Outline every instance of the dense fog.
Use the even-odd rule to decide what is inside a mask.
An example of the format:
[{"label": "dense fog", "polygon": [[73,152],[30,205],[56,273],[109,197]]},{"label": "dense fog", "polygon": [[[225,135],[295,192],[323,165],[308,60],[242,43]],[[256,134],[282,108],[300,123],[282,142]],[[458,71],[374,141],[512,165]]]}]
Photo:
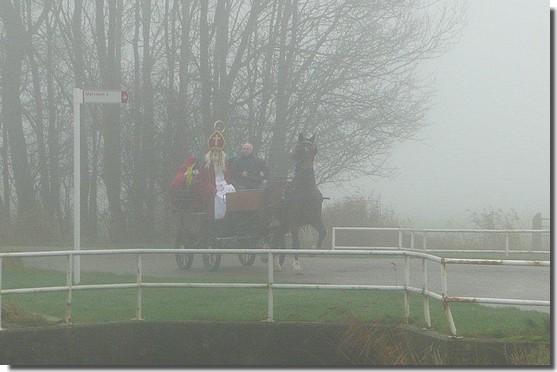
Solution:
[{"label": "dense fog", "polygon": [[[209,321],[256,324],[266,344],[275,321],[362,325],[371,343],[355,339],[346,348],[368,357],[355,346],[380,350],[392,359],[379,365],[413,364],[405,351],[388,347],[373,331],[375,326],[438,334],[541,342],[549,345],[550,273],[550,151],[549,14],[546,0],[57,0],[0,0],[0,304],[0,329],[42,325],[64,325],[122,321],[142,328],[144,321]],[[68,337],[69,350],[111,348],[93,337],[84,342]],[[514,365],[522,365],[527,355],[514,355],[506,342],[498,344]],[[160,347],[193,363],[189,354],[171,341]],[[199,337],[183,336],[207,352],[210,332]],[[137,335],[136,340],[173,323],[142,332],[122,333],[121,342]],[[125,346],[156,360],[148,347]],[[435,336],[460,350],[465,343]],[[482,305],[515,307],[535,312],[488,308]],[[425,350],[441,365],[437,348]],[[246,341],[236,335],[229,351]],[[280,334],[285,346],[295,336]],[[536,357],[546,365],[549,351]],[[303,345],[315,345],[309,333]]]},{"label": "dense fog", "polygon": [[359,193],[368,196],[370,191],[381,198],[385,208],[390,208],[403,217],[409,217],[417,227],[462,227],[471,225],[470,212],[501,209],[509,214],[512,208],[521,217],[520,227],[531,227],[532,217],[539,212],[548,219],[550,208],[550,147],[549,16],[546,1],[496,1],[469,1],[467,21],[460,40],[445,54],[426,63],[420,70],[421,75],[432,79],[435,92],[430,108],[425,115],[426,127],[417,134],[415,141],[408,141],[394,147],[386,166],[397,168],[389,178],[363,178],[336,189],[332,186],[326,193],[333,195]]}]

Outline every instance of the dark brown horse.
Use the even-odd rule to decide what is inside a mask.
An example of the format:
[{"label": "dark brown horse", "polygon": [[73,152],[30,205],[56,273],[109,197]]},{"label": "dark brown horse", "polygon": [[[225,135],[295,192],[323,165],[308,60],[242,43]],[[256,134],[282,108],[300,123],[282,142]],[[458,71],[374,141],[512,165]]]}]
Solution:
[{"label": "dark brown horse", "polygon": [[[318,240],[316,248],[320,249],[326,234],[326,229],[322,221],[322,207],[323,197],[316,184],[313,165],[317,150],[315,143],[315,135],[309,138],[304,138],[303,134],[299,134],[298,140],[294,147],[292,154],[295,165],[294,177],[286,187],[283,208],[283,212],[281,218],[281,234],[290,233],[292,238],[292,248],[296,249],[300,249],[299,232],[300,228],[307,226],[313,227],[319,234]],[[293,270],[298,273],[302,272],[301,264],[296,254],[293,263]],[[282,256],[277,266],[277,270],[281,270],[284,262],[284,256]]]}]

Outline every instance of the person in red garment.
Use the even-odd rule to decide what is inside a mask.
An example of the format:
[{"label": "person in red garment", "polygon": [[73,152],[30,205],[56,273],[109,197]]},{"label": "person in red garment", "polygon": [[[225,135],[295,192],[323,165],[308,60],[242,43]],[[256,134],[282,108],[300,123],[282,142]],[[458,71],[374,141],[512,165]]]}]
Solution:
[{"label": "person in red garment", "polygon": [[186,210],[201,211],[203,206],[200,192],[198,176],[199,173],[197,157],[194,155],[189,155],[179,168],[174,179],[170,184],[172,200],[175,207],[179,209]]},{"label": "person in red garment", "polygon": [[174,179],[171,183],[170,186],[172,190],[179,190],[180,188],[189,186],[192,182],[194,176],[198,174],[198,170],[194,169],[197,161],[197,158],[193,155],[189,155],[179,168]]},{"label": "person in red garment", "polygon": [[236,191],[234,187],[230,182],[230,175],[227,166],[226,155],[224,151],[225,140],[222,133],[224,129],[222,121],[217,121],[215,124],[215,129],[209,138],[208,144],[209,150],[205,156],[205,164],[200,168],[199,175],[199,190],[203,201],[211,218],[218,219],[222,219],[226,212],[226,194],[232,192]]}]

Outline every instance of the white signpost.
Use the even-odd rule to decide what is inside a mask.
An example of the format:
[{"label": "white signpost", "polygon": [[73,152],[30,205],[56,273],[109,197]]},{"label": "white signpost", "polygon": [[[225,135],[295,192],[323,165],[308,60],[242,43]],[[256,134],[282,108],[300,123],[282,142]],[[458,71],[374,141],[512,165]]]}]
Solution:
[{"label": "white signpost", "polygon": [[[80,114],[81,104],[94,103],[127,103],[129,94],[125,91],[115,90],[83,90],[79,88],[74,88],[73,100],[74,110],[73,116],[74,118],[74,251],[80,251]],[[80,256],[74,256],[74,284],[80,284]]]}]

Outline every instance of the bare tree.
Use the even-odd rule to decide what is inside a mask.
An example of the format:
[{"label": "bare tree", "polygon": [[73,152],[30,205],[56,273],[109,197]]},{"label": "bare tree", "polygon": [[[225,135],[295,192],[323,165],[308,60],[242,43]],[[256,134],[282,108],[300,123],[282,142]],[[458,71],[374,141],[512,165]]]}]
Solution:
[{"label": "bare tree", "polygon": [[153,236],[168,222],[165,199],[170,177],[187,152],[202,153],[215,119],[226,121],[227,153],[247,139],[268,159],[274,176],[286,178],[292,165],[288,153],[299,131],[318,134],[319,155],[316,169],[319,182],[332,182],[349,178],[356,174],[385,174],[385,162],[393,146],[418,134],[428,105],[428,85],[420,80],[416,70],[420,62],[441,55],[458,37],[465,13],[458,3],[372,0],[166,0],[162,2],[139,0],[132,2],[96,0],[92,2],[52,0],[43,5],[32,1],[17,2],[0,0],[0,26],[6,42],[0,44],[2,71],[2,207],[9,220],[12,205],[17,206],[18,216],[31,215],[40,204],[63,221],[65,232],[71,227],[72,176],[71,92],[73,87],[109,89],[131,88],[129,108],[122,110],[116,105],[87,107],[82,121],[81,174],[83,225],[92,237],[108,235],[115,240],[126,238],[127,224],[132,228],[128,237]]},{"label": "bare tree", "polygon": [[211,130],[212,121],[211,114],[211,92],[210,87],[211,85],[209,71],[209,28],[207,19],[208,15],[208,1],[201,1],[200,7],[199,24],[199,67],[201,91],[201,102],[200,102],[203,126],[207,135]]},{"label": "bare tree", "polygon": [[25,28],[23,21],[23,13],[22,4],[18,2],[2,1],[0,5],[0,16],[6,31],[6,42],[4,64],[2,78],[2,115],[10,145],[11,157],[15,182],[15,190],[17,194],[17,203],[18,219],[26,223],[37,218],[36,200],[32,172],[29,162],[23,126],[22,107],[20,94],[21,86],[22,67],[25,55],[31,49],[31,37],[41,25],[49,9],[47,3],[37,19]]},{"label": "bare tree", "polygon": [[[106,186],[107,197],[109,204],[111,220],[110,225],[111,240],[120,240],[125,230],[125,224],[121,202],[121,165],[120,108],[116,105],[103,107],[102,123],[103,121],[102,131],[104,142],[103,167],[103,179]],[[121,63],[121,20],[123,4],[121,0],[108,2],[108,32],[105,31],[105,17],[104,0],[96,0],[96,27],[95,34],[100,74],[104,89],[120,89]]]},{"label": "bare tree", "polygon": [[[80,122],[81,126],[80,135],[80,182],[81,188],[80,199],[80,220],[84,228],[85,236],[96,236],[95,198],[96,188],[96,180],[90,177],[89,163],[88,138],[88,128],[93,137],[96,133],[94,128],[87,126],[88,121],[83,120],[85,115],[81,114]],[[83,89],[88,88],[85,86],[86,80],[85,73],[82,28],[83,0],[78,0],[74,2],[74,8],[71,25],[73,61],[73,67],[75,87]]]},{"label": "bare tree", "polygon": [[2,226],[5,227],[5,225],[9,224],[11,217],[11,210],[10,196],[11,192],[10,183],[9,165],[8,160],[8,146],[7,127],[0,120],[0,124],[2,124],[2,147],[0,152],[2,159],[2,166],[3,188],[2,218]]}]

